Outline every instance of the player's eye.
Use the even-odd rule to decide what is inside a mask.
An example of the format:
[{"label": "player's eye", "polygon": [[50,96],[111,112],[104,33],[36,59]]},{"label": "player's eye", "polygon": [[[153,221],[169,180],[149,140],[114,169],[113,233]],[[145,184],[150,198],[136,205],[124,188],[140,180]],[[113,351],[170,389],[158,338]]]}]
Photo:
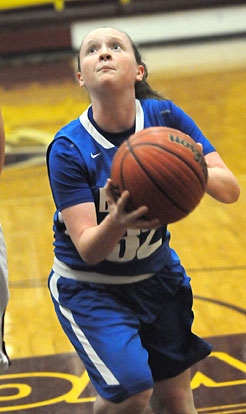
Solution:
[{"label": "player's eye", "polygon": [[96,48],[95,46],[92,46],[88,48],[87,53],[87,54],[91,54],[95,53],[97,49]]},{"label": "player's eye", "polygon": [[120,45],[116,43],[117,44],[113,44],[112,47],[113,50],[120,50],[121,48],[121,46]]}]

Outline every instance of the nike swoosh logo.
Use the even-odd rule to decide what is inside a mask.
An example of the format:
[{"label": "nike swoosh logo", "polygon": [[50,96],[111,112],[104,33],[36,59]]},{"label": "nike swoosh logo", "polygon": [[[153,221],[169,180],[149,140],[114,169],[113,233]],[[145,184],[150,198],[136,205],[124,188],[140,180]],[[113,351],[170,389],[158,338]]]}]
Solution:
[{"label": "nike swoosh logo", "polygon": [[97,153],[95,154],[91,153],[91,157],[94,158],[98,157],[101,153]]}]

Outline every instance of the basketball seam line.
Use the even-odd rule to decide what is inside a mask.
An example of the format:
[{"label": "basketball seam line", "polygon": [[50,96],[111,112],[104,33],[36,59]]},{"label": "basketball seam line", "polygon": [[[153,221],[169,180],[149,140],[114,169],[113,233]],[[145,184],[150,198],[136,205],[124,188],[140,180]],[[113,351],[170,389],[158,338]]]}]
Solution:
[{"label": "basketball seam line", "polygon": [[135,144],[135,146],[148,145],[150,145],[164,150],[169,153],[173,155],[180,160],[191,169],[196,176],[197,177],[202,189],[203,189],[203,184],[199,176],[191,165],[179,155],[164,146],[158,144],[154,144],[146,142],[145,144],[144,142],[142,143]]},{"label": "basketball seam line", "polygon": [[[126,142],[130,152],[132,154],[136,161],[140,166],[148,177],[152,182],[169,201],[177,208],[181,211],[185,213],[185,214],[189,214],[189,211],[186,210],[181,207],[160,187],[157,182],[155,182],[141,162],[137,157],[133,150],[130,143],[129,144],[129,140],[126,141]],[[160,147],[157,145],[153,145],[155,146]],[[142,145],[140,144],[135,144],[138,145]],[[145,146],[147,144],[146,142]],[[152,145],[154,144],[150,144]]]}]

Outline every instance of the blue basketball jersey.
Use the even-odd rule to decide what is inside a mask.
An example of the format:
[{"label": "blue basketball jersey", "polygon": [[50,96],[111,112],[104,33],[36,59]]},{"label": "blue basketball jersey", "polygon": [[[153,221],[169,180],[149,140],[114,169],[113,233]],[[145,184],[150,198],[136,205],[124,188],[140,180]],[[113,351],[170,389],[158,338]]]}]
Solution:
[{"label": "blue basketball jersey", "polygon": [[[112,160],[121,142],[116,139],[116,134],[103,134],[90,119],[88,114],[90,107],[78,118],[62,128],[56,135],[49,147],[47,153],[47,159],[49,178],[53,196],[56,206],[54,218],[55,256],[72,269],[99,273],[104,275],[125,276],[130,276],[155,273],[161,270],[170,260],[179,260],[176,254],[169,246],[169,239],[170,235],[165,225],[156,230],[129,229],[110,255],[103,261],[94,266],[90,266],[82,260],[71,240],[64,224],[62,216],[62,210],[73,205],[86,202],[95,202],[98,224],[102,221],[108,213],[108,207],[106,201],[104,187],[109,176]],[[197,142],[202,143],[204,155],[215,150],[196,125],[191,118],[169,100],[162,100],[148,99],[146,100],[136,100],[136,109],[135,132],[153,126],[164,126],[180,130],[190,136]],[[128,138],[127,133],[123,140]]]}]

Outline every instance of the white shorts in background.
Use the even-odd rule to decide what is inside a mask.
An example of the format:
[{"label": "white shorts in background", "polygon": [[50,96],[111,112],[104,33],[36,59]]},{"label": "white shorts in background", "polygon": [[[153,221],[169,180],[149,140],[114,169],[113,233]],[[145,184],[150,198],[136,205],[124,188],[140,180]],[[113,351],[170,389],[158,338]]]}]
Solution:
[{"label": "white shorts in background", "polygon": [[5,312],[8,302],[9,298],[8,277],[7,256],[6,247],[1,226],[0,224],[0,371],[7,368],[9,364],[9,360],[5,349],[4,338],[4,316]]}]

